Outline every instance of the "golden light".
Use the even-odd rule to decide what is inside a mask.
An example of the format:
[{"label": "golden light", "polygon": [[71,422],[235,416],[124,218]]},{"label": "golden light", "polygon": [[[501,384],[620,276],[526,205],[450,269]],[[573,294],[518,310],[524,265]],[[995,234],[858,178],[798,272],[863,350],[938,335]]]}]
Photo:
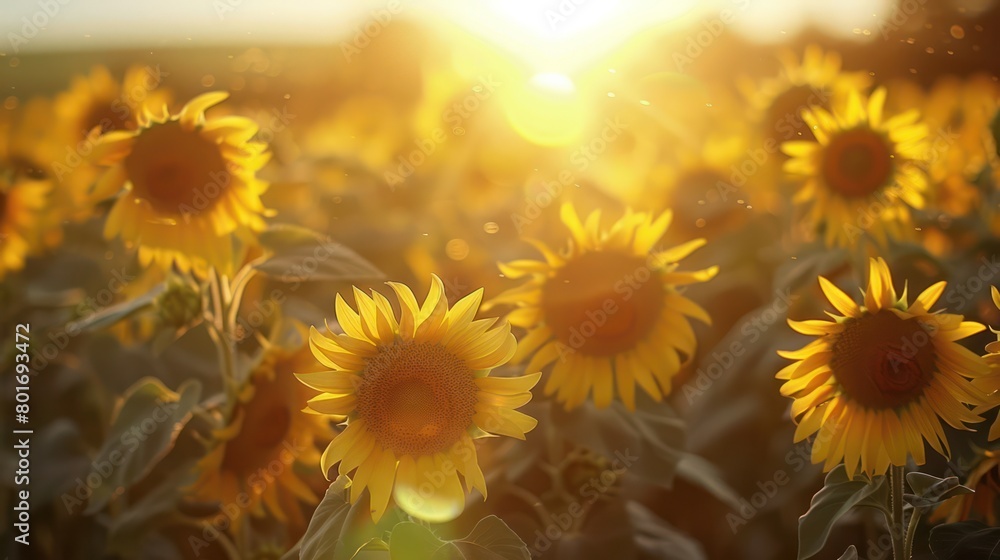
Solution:
[{"label": "golden light", "polygon": [[506,91],[501,100],[508,122],[522,137],[536,144],[547,146],[565,145],[579,138],[587,123],[587,111],[582,97],[571,79],[567,75],[556,73],[540,73],[533,76],[528,80]]}]

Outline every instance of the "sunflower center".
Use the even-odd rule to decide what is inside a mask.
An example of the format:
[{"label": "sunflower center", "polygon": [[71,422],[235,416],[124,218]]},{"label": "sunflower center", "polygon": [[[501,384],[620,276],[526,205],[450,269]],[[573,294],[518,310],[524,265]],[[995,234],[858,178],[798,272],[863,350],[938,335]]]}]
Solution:
[{"label": "sunflower center", "polygon": [[377,354],[368,360],[358,392],[358,414],[381,445],[399,455],[424,455],[446,450],[459,440],[473,422],[478,390],[473,373],[465,362],[437,344],[414,342],[398,342],[394,345],[381,348]]},{"label": "sunflower center", "polygon": [[203,136],[196,130],[189,131],[182,128],[178,120],[154,125],[139,134],[130,153],[125,160],[125,168],[137,196],[150,202],[157,212],[175,214],[187,214],[204,210],[213,206],[225,191],[231,179],[225,160],[218,145]]},{"label": "sunflower center", "polygon": [[287,436],[292,422],[292,411],[289,407],[290,400],[287,387],[279,386],[277,380],[257,383],[253,399],[243,407],[243,422],[239,434],[227,442],[222,465],[223,469],[239,472],[252,470],[270,458],[269,453],[280,445]]},{"label": "sunflower center", "polygon": [[839,133],[832,137],[823,152],[822,170],[825,181],[833,190],[846,197],[865,197],[886,186],[890,181],[893,171],[893,153],[886,140],[875,132],[864,127]]},{"label": "sunflower center", "polygon": [[916,319],[901,319],[890,311],[882,310],[875,314],[848,320],[844,331],[839,334],[832,350],[831,368],[838,382],[849,397],[869,408],[881,409],[902,407],[920,397],[934,374],[936,357],[931,336]]},{"label": "sunflower center", "polygon": [[644,258],[613,252],[595,252],[585,254],[565,265],[543,286],[541,304],[546,323],[560,342],[584,354],[596,356],[608,356],[632,349],[651,331],[661,313],[664,301],[664,294],[656,272],[650,270]]}]

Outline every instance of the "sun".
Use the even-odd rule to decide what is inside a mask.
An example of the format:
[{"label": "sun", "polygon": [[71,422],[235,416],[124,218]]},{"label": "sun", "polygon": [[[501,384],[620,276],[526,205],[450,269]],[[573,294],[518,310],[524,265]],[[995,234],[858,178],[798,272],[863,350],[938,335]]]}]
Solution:
[{"label": "sun", "polygon": [[175,264],[180,270],[204,274],[210,266],[229,274],[236,260],[236,240],[251,243],[256,232],[264,228],[264,217],[271,215],[259,198],[268,185],[255,174],[268,160],[265,144],[251,140],[259,129],[251,119],[235,116],[207,119],[203,112],[229,97],[224,91],[202,94],[191,101],[177,115],[143,113],[138,130],[108,132],[97,140],[92,157],[96,163],[109,167],[95,188],[98,198],[118,197],[107,218],[104,233],[106,238],[121,237],[128,245],[137,245],[140,262],[145,266],[152,264],[168,269]]},{"label": "sun", "polygon": [[597,407],[609,407],[616,393],[629,409],[634,409],[636,384],[657,401],[670,392],[673,378],[696,350],[696,340],[688,317],[710,324],[708,313],[678,290],[678,286],[707,281],[717,273],[717,266],[693,272],[678,271],[678,262],[706,243],[700,238],[669,249],[655,247],[670,225],[671,212],[655,215],[629,211],[608,229],[601,229],[600,213],[595,211],[582,223],[572,205],[562,206],[561,219],[572,235],[568,254],[560,254],[540,242],[532,242],[542,253],[546,261],[522,260],[499,264],[502,273],[510,279],[528,278],[527,282],[492,299],[490,305],[509,304],[518,307],[507,316],[511,324],[528,330],[513,360],[528,360],[528,372],[551,366],[544,393],[555,396],[568,410],[581,405],[592,395]]},{"label": "sun", "polygon": [[910,208],[924,208],[927,178],[922,168],[928,156],[927,129],[914,110],[886,119],[882,118],[886,91],[878,88],[868,99],[857,91],[851,92],[845,105],[831,112],[816,107],[803,111],[802,116],[813,132],[816,141],[790,141],[782,144],[782,150],[792,158],[784,164],[785,171],[802,183],[794,198],[795,202],[806,207],[806,221],[822,231],[827,246],[850,246],[865,232],[884,246],[888,237],[901,238],[910,234]]},{"label": "sun", "polygon": [[[308,401],[309,412],[332,415],[348,424],[322,454],[321,465],[324,474],[339,463],[338,473],[351,476],[351,503],[355,503],[368,488],[372,517],[377,521],[385,513],[391,494],[396,504],[409,514],[435,523],[455,519],[464,509],[466,494],[475,488],[486,498],[486,481],[479,467],[474,439],[498,434],[522,439],[538,422],[515,409],[531,401],[531,390],[541,374],[503,378],[489,376],[491,370],[509,361],[517,346],[508,324],[492,319],[474,319],[482,299],[482,288],[465,297],[449,309],[442,280],[432,275],[431,288],[422,306],[404,284],[390,283],[402,311],[397,318],[387,297],[373,290],[370,296],[355,288],[356,311],[338,294],[335,315],[345,334],[324,334],[313,328],[310,339],[314,356],[328,371],[298,375],[303,383],[324,393]],[[438,480],[440,484],[428,485],[427,480]]]},{"label": "sun", "polygon": [[984,330],[983,324],[963,320],[963,316],[930,311],[946,287],[945,281],[932,285],[908,305],[906,291],[898,298],[887,265],[881,258],[870,260],[868,285],[860,305],[823,277],[818,280],[825,295],[841,315],[828,313],[834,320],[789,321],[789,325],[798,332],[818,338],[799,350],[778,352],[781,356],[795,361],[775,375],[782,381],[781,394],[794,399],[790,413],[798,425],[793,439],[797,442],[817,433],[812,450],[812,462],[823,462],[825,472],[843,461],[849,477],[859,471],[871,476],[884,475],[889,465],[904,466],[909,455],[918,466],[925,463],[924,439],[940,454],[949,458],[950,450],[941,421],[957,429],[967,429],[967,424],[983,421],[965,405],[982,405],[987,397],[972,382],[991,373],[986,361],[955,342]]}]

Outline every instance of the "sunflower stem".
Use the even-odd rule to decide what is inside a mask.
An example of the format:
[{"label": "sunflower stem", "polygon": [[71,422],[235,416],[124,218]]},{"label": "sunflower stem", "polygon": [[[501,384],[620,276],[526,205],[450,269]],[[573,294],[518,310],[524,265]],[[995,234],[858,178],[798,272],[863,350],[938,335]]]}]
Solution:
[{"label": "sunflower stem", "polygon": [[889,529],[892,540],[893,556],[894,560],[909,560],[905,553],[905,549],[906,533],[903,528],[903,501],[904,479],[905,474],[903,466],[897,466],[893,465],[889,473],[889,479],[891,490],[891,507],[892,515]]},{"label": "sunflower stem", "polygon": [[911,516],[907,528],[904,545],[904,558],[908,559],[912,557],[913,542],[918,524],[921,516],[918,509],[914,508],[911,512]]},{"label": "sunflower stem", "polygon": [[230,408],[235,405],[235,401],[238,391],[236,376],[236,362],[233,324],[229,319],[229,312],[232,302],[227,278],[221,277],[214,267],[210,269],[209,280],[214,310],[209,332],[218,350],[223,379],[227,393]]}]

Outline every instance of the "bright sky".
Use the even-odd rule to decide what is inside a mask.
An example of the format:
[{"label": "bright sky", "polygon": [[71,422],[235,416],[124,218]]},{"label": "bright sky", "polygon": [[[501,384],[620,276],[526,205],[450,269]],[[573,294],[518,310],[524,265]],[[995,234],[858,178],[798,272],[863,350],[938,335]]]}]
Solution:
[{"label": "bright sky", "polygon": [[566,55],[611,49],[630,35],[654,24],[685,16],[712,20],[727,10],[734,30],[762,41],[786,40],[807,24],[814,23],[837,35],[863,38],[858,29],[876,30],[879,22],[892,14],[892,0],[714,0],[710,2],[694,0],[421,0],[340,1],[336,0],[170,0],[166,3],[144,0],[1,0],[0,5],[0,53],[64,49],[102,49],[118,46],[168,47],[192,43],[200,45],[235,42],[284,43],[338,42],[360,25],[377,29],[377,19],[446,18],[525,57],[543,51],[564,51]]}]

